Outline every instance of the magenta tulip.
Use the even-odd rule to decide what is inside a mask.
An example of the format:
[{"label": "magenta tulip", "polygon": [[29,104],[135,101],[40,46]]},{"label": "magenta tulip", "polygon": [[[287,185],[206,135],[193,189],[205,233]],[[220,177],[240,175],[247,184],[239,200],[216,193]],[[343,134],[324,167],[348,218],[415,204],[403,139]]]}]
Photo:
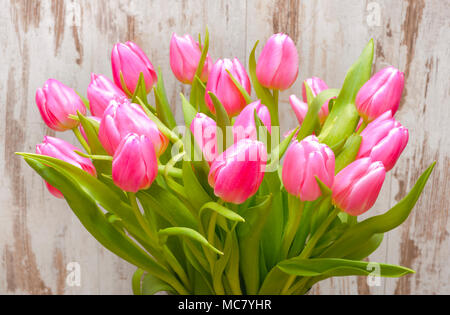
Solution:
[{"label": "magenta tulip", "polygon": [[[130,96],[135,92],[140,74],[143,72],[147,94],[149,93],[154,85],[157,81],[157,75],[152,64],[147,56],[138,45],[129,41],[125,43],[117,43],[114,47],[111,55],[112,69],[114,81],[117,86],[122,88],[122,90]],[[124,81],[124,85],[122,84],[121,77],[121,73]]]},{"label": "magenta tulip", "polygon": [[106,151],[112,156],[122,140],[128,133],[134,133],[147,136],[154,144],[156,154],[158,157],[164,152],[168,145],[168,139],[158,129],[155,123],[146,115],[144,111],[139,105],[132,103],[125,99],[118,100],[113,100],[105,111],[99,127],[99,139]]},{"label": "magenta tulip", "polygon": [[408,129],[403,126],[392,117],[391,111],[388,111],[369,124],[361,133],[362,141],[357,158],[369,157],[374,161],[381,161],[387,171],[391,170],[394,166],[408,143],[409,136]]},{"label": "magenta tulip", "polygon": [[256,70],[256,74],[259,82],[264,86],[271,89],[284,90],[288,89],[294,83],[297,78],[299,68],[298,53],[294,43],[288,35],[280,33],[271,36],[264,47],[258,59]]},{"label": "magenta tulip", "polygon": [[290,105],[293,110],[300,125],[302,124],[305,118],[308,111],[308,104],[300,100],[297,96],[293,95],[292,94],[289,98]]},{"label": "magenta tulip", "polygon": [[117,148],[113,158],[112,167],[112,177],[115,184],[124,191],[136,193],[140,190],[149,188],[152,183],[155,179],[158,173],[158,168],[157,159],[152,141],[147,136],[130,133],[124,137]]},{"label": "magenta tulip", "polygon": [[127,98],[126,94],[119,88],[110,80],[105,76],[92,73],[91,76],[91,81],[88,87],[87,91],[87,95],[90,105],[90,110],[93,116],[97,117],[102,118],[104,112],[111,100],[118,97],[122,97]]},{"label": "magenta tulip", "polygon": [[342,170],[336,175],[333,187],[333,203],[340,209],[353,216],[358,216],[369,210],[374,204],[382,187],[385,177],[386,172],[382,163],[378,161],[374,162],[369,158],[363,158],[355,161]]},{"label": "magenta tulip", "polygon": [[[44,136],[44,141],[40,144],[36,145],[36,153],[39,154],[49,156],[64,161],[73,165],[85,171],[94,176],[96,176],[96,170],[93,164],[90,159],[82,157],[74,151],[81,151],[81,150],[69,143],[61,139],[48,136]],[[63,198],[62,193],[57,189],[46,182],[46,185],[49,191],[55,196],[59,198]]]},{"label": "magenta tulip", "polygon": [[206,115],[202,113],[198,113],[193,120],[190,126],[190,129],[193,135],[196,142],[201,149],[204,157],[210,165],[217,156],[217,143],[216,134],[217,126],[215,121]]},{"label": "magenta tulip", "polygon": [[210,73],[206,88],[205,100],[212,113],[215,113],[214,105],[208,92],[213,92],[221,102],[230,117],[237,115],[247,104],[244,98],[239,90],[231,79],[227,71],[227,69],[249,94],[251,93],[251,87],[248,75],[245,69],[236,57],[232,61],[228,59],[220,59],[214,64]]},{"label": "magenta tulip", "polygon": [[263,179],[267,158],[266,148],[262,142],[248,139],[243,139],[230,147],[220,155],[216,159],[212,164],[208,178],[209,183],[214,189],[214,193],[224,201],[233,203],[240,204],[256,193]]},{"label": "magenta tulip", "polygon": [[321,191],[316,179],[316,177],[322,181],[327,186],[331,188],[334,180],[335,164],[335,157],[333,152],[327,145],[319,143],[315,136],[310,136],[299,142],[296,140],[291,144],[286,153],[282,171],[282,177],[283,183],[286,189],[290,194],[298,197],[303,201],[311,201],[315,200],[321,195]]},{"label": "magenta tulip", "polygon": [[[200,60],[202,51],[198,43],[194,41],[192,37],[188,34],[181,36],[177,36],[174,32],[170,44],[170,66],[176,78],[183,83],[192,83]],[[208,53],[203,68],[200,78],[201,81],[205,82],[208,80],[208,76],[212,68],[213,62]]]},{"label": "magenta tulip", "polygon": [[70,118],[69,115],[77,115],[77,111],[84,115],[86,114],[86,108],[82,100],[73,89],[54,79],[48,79],[43,87],[37,89],[35,99],[42,118],[48,127],[56,131],[64,131],[78,127],[79,122]]},{"label": "magenta tulip", "polygon": [[242,111],[236,118],[233,127],[234,141],[236,142],[242,139],[248,138],[253,140],[257,140],[257,133],[254,113],[256,112],[259,118],[269,132],[271,132],[271,121],[270,114],[268,108],[264,105],[259,100],[246,106]]},{"label": "magenta tulip", "polygon": [[363,117],[366,122],[370,122],[389,110],[394,115],[398,109],[404,86],[404,74],[395,68],[393,67],[387,67],[374,75],[359,91],[356,98],[356,107],[361,117]]},{"label": "magenta tulip", "polygon": [[[307,98],[306,86],[304,85],[308,85],[312,93],[313,97],[315,97],[325,90],[329,89],[328,88],[327,84],[321,79],[317,77],[313,77],[305,80],[302,85],[302,93],[303,101],[306,102],[308,101]],[[319,112],[319,120],[321,124],[323,124],[328,116],[329,115],[329,111],[328,104],[329,106],[329,101],[328,99],[322,106]]]}]

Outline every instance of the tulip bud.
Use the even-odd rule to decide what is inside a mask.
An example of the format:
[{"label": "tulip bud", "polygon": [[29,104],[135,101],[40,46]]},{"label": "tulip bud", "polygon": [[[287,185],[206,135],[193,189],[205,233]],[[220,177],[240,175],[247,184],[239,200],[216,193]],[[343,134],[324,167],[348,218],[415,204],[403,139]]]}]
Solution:
[{"label": "tulip bud", "polygon": [[262,122],[270,133],[271,131],[271,121],[270,114],[268,108],[264,105],[258,100],[246,106],[242,111],[236,118],[233,126],[234,142],[238,142],[239,140],[248,138],[253,140],[257,140],[257,133],[254,113],[256,112],[257,115]]},{"label": "tulip bud", "polygon": [[368,125],[361,133],[362,141],[357,157],[357,159],[366,157],[370,157],[374,161],[378,161],[382,162],[387,172],[393,168],[408,142],[409,136],[408,129],[403,126],[392,117],[391,111],[388,111],[370,123]]},{"label": "tulip bud", "polygon": [[398,109],[404,86],[404,74],[395,68],[393,67],[387,67],[374,75],[359,91],[356,98],[356,106],[360,115],[367,122],[374,120],[382,114],[390,110],[394,116]]},{"label": "tulip bud", "polygon": [[256,75],[261,85],[271,89],[284,90],[288,89],[294,83],[297,78],[299,68],[298,53],[295,44],[289,36],[285,34],[279,33],[271,36],[264,47],[258,59],[256,70]]},{"label": "tulip bud", "polygon": [[198,146],[202,149],[203,155],[207,162],[211,164],[216,157],[217,153],[217,145],[216,134],[217,126],[215,121],[206,115],[202,113],[198,113],[193,120],[190,126],[190,129]]},{"label": "tulip bud", "polygon": [[109,104],[111,100],[118,97],[122,97],[127,98],[126,94],[119,88],[110,80],[105,76],[92,73],[91,76],[91,81],[88,87],[87,91],[87,95],[90,105],[90,110],[93,116],[101,118],[105,110]]},{"label": "tulip bud", "polygon": [[211,167],[208,179],[209,184],[214,188],[214,193],[224,201],[233,203],[240,204],[256,193],[263,179],[267,158],[266,148],[262,142],[248,139],[243,139],[230,147],[215,159]]},{"label": "tulip bud", "polygon": [[220,59],[214,64],[210,73],[206,88],[205,100],[212,113],[215,113],[214,105],[208,92],[213,92],[221,102],[230,117],[237,115],[247,104],[244,98],[239,90],[231,79],[227,71],[227,69],[249,94],[251,93],[251,87],[249,78],[245,69],[236,57],[232,60],[226,59]]},{"label": "tulip bud", "polygon": [[35,99],[42,118],[48,127],[56,131],[64,131],[78,127],[79,122],[70,118],[69,115],[77,115],[77,111],[83,114],[86,114],[86,108],[82,100],[73,89],[54,79],[48,79],[43,87],[37,89]]},{"label": "tulip bud", "polygon": [[[129,41],[124,44],[120,43],[116,44],[113,49],[111,55],[112,69],[114,81],[117,86],[122,88],[122,90],[128,94],[132,94],[135,92],[140,75],[140,73],[143,73],[147,93],[149,93],[154,85],[157,81],[157,75],[152,64],[146,55],[139,46],[132,42]],[[125,86],[122,85],[120,74],[122,74]]]},{"label": "tulip bud", "polygon": [[168,145],[168,139],[158,129],[156,124],[146,115],[144,111],[139,105],[132,103],[125,99],[118,99],[112,101],[105,111],[99,127],[99,139],[106,151],[112,156],[121,141],[128,133],[134,133],[147,136],[154,144],[156,155],[158,157],[164,152]]},{"label": "tulip bud", "polygon": [[332,189],[333,193],[333,203],[340,209],[353,216],[358,216],[369,210],[374,204],[382,187],[385,177],[385,168],[381,162],[374,162],[369,158],[363,158],[355,161],[346,167],[336,175]]},{"label": "tulip bud", "polygon": [[321,191],[316,179],[316,177],[322,181],[327,186],[331,188],[334,180],[335,162],[335,157],[333,152],[329,147],[324,144],[319,143],[315,136],[310,136],[299,142],[296,140],[291,144],[286,153],[282,171],[282,175],[283,183],[286,189],[290,194],[298,197],[303,201],[311,201],[315,200],[321,195]]},{"label": "tulip bud", "polygon": [[[81,151],[81,150],[69,143],[61,139],[48,136],[44,136],[44,141],[40,144],[36,145],[36,153],[39,154],[49,156],[64,161],[73,165],[85,171],[94,176],[96,176],[96,170],[93,164],[90,159],[82,157],[74,151]],[[64,198],[61,192],[46,182],[46,185],[51,194],[59,198]]]},{"label": "tulip bud", "polygon": [[290,104],[295,114],[300,125],[302,124],[305,118],[308,111],[308,104],[302,101],[294,95],[291,95],[289,99]]},{"label": "tulip bud", "polygon": [[[170,66],[176,78],[183,83],[192,83],[200,60],[202,51],[198,43],[194,41],[192,37],[188,34],[187,34],[182,37],[178,36],[174,33],[170,43]],[[207,80],[213,64],[211,57],[207,54],[205,62],[200,79],[201,81],[206,82]]]},{"label": "tulip bud", "polygon": [[157,159],[152,141],[145,135],[139,135],[132,133],[128,133],[121,141],[114,154],[112,165],[112,177],[115,184],[124,191],[135,193],[140,190],[149,188],[152,183],[155,179],[158,173],[158,168]]},{"label": "tulip bud", "polygon": [[[306,84],[309,87],[312,93],[313,97],[315,97],[321,93],[323,91],[328,89],[328,87],[326,83],[321,79],[317,77],[313,77],[308,79],[307,79],[303,82],[302,87],[302,94],[303,100],[304,102],[308,102],[307,97]],[[328,106],[329,104],[329,100],[322,105],[322,106],[318,114],[320,123],[323,124],[328,116],[329,114],[329,110]]]},{"label": "tulip bud", "polygon": [[[86,142],[90,142],[89,141],[86,134],[84,129],[82,125],[83,124],[79,124],[79,129],[81,134],[86,141]],[[99,123],[100,125],[101,118],[94,116],[89,116],[88,118],[93,120]]]}]

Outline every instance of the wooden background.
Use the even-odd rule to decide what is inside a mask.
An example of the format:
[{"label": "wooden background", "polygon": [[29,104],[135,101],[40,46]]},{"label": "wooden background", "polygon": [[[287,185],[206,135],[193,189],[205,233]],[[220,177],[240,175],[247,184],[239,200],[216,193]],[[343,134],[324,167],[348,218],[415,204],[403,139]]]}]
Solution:
[{"label": "wooden background", "polygon": [[[300,95],[300,81],[313,75],[323,77],[331,88],[341,86],[345,73],[370,38],[374,38],[376,45],[375,70],[391,64],[406,72],[406,90],[397,118],[410,129],[410,142],[398,164],[388,175],[379,200],[370,214],[383,212],[405,195],[422,171],[433,161],[438,161],[435,171],[420,200],[406,223],[386,236],[383,244],[369,260],[403,265],[415,269],[418,273],[399,279],[382,279],[380,286],[370,287],[364,278],[341,278],[320,283],[312,293],[319,294],[450,294],[448,214],[450,170],[449,104],[450,94],[450,4],[449,0],[319,0],[210,0],[74,1],[0,0],[0,171],[0,294],[129,294],[133,267],[102,248],[82,227],[63,200],[55,199],[47,192],[43,182],[14,152],[31,151],[44,135],[56,135],[42,122],[34,100],[35,90],[51,76],[85,93],[92,72],[111,75],[109,56],[114,42],[130,40],[137,42],[148,54],[153,63],[162,67],[172,106],[181,122],[181,109],[177,93],[188,90],[174,79],[169,66],[169,43],[171,32],[198,34],[208,23],[211,36],[211,53],[213,58],[237,56],[246,65],[249,51],[257,39],[263,42],[274,32],[287,32],[296,42],[300,56],[300,79],[292,88],[281,95],[282,122],[284,131],[296,124],[287,99],[292,92]],[[67,265],[75,261],[81,266],[81,286],[66,286]],[[63,138],[74,141],[72,134],[57,134]]]}]

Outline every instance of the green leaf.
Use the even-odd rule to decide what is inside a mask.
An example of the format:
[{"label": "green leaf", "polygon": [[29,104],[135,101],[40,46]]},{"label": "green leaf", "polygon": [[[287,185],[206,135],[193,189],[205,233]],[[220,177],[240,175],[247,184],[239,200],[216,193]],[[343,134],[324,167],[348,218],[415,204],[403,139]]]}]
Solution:
[{"label": "green leaf", "polygon": [[[331,98],[335,97],[339,94],[339,90],[335,89],[329,89],[324,91],[323,91],[314,98],[311,104],[312,105],[308,107],[308,111],[302,124],[299,132],[297,138],[300,141],[310,135],[316,130],[320,127],[320,124],[318,116],[320,110],[324,103]],[[312,98],[312,93],[311,95],[309,98]]]},{"label": "green leaf", "polygon": [[261,100],[262,104],[266,105],[271,113],[271,119],[276,106],[275,101],[269,89],[262,86],[259,82],[256,75],[256,59],[255,54],[257,46],[259,42],[258,40],[254,46],[251,52],[249,59],[249,73],[252,84],[257,96],[257,98]]},{"label": "green leaf", "polygon": [[345,259],[356,260],[360,260],[364,259],[374,252],[381,244],[384,238],[384,234],[382,233],[378,233],[380,234],[375,234],[366,242],[360,246],[360,248],[355,249],[353,252],[348,255],[343,258]]},{"label": "green leaf", "polygon": [[158,81],[154,90],[155,96],[156,110],[158,118],[169,128],[173,130],[177,124],[169,104],[165,88],[163,79],[163,75],[160,67],[158,67]]},{"label": "green leaf", "polygon": [[384,214],[372,217],[358,223],[351,227],[343,234],[341,238],[331,245],[320,257],[344,257],[352,253],[354,249],[367,242],[373,235],[387,232],[397,227],[406,220],[417,201],[435,165],[435,161],[420,177],[407,196],[403,198],[400,202]]},{"label": "green leaf", "polygon": [[205,246],[214,252],[220,255],[224,255],[222,254],[224,253],[217,249],[212,245],[198,232],[192,229],[183,227],[170,227],[159,231],[158,234],[162,237],[162,241],[164,244],[166,238],[169,236],[174,236],[187,237],[195,241],[196,241]]},{"label": "green leaf", "polygon": [[[202,219],[206,210],[210,210],[215,212],[222,216],[223,217],[231,221],[240,222],[245,222],[245,219],[235,212],[215,202],[208,202],[202,206],[199,212],[199,216],[201,220]],[[225,231],[229,231],[226,225],[221,225],[220,221],[218,223]]]},{"label": "green leaf", "polygon": [[134,103],[138,103],[138,98],[141,100],[148,109],[154,110],[149,104],[147,98],[147,93],[144,75],[141,71],[136,88],[130,100]]},{"label": "green leaf", "polygon": [[190,97],[190,103],[199,105],[197,109],[201,112],[206,113],[207,109],[204,98],[205,94],[205,88],[203,82],[200,80],[205,62],[209,48],[209,32],[207,27],[205,33],[205,41],[204,45],[202,49],[202,53],[198,64],[192,85]]},{"label": "green leaf", "polygon": [[[88,231],[93,236],[106,248],[120,257],[138,267],[147,271],[163,280],[178,286],[178,281],[163,267],[156,262],[128,237],[124,234],[120,232],[110,223],[96,204],[86,191],[82,189],[74,179],[66,176],[51,167],[45,165],[36,158],[24,157],[25,161],[40,175],[50,184],[60,190],[68,204],[80,221]],[[181,293],[185,292],[182,287],[177,287],[177,291]]]},{"label": "green leaf", "polygon": [[361,136],[356,134],[352,134],[347,140],[340,154],[336,157],[335,166],[335,171],[336,175],[339,172],[355,160],[359,150],[361,144],[362,138]]},{"label": "green leaf", "polygon": [[287,150],[292,141],[292,140],[296,133],[299,127],[297,127],[291,132],[289,136],[288,136],[274,149],[271,152],[267,169],[272,170],[275,163],[279,163]]},{"label": "green leaf", "polygon": [[134,295],[142,295],[141,288],[141,279],[145,272],[142,269],[138,268],[133,275],[132,280],[132,290]]},{"label": "green leaf", "polygon": [[196,176],[193,169],[193,165],[187,161],[183,161],[183,181],[184,187],[188,189],[189,193],[187,196],[192,205],[197,209],[199,209],[205,204],[212,200],[208,194],[203,188]]},{"label": "green leaf", "polygon": [[141,290],[142,295],[153,295],[160,292],[176,293],[176,292],[170,285],[156,277],[150,274],[145,274],[142,280],[142,292]]},{"label": "green leaf", "polygon": [[[213,92],[208,92],[214,105],[216,114],[217,134],[216,132],[218,144],[217,148],[218,150],[218,154],[222,153],[227,147],[227,143],[231,143],[231,141],[227,141],[227,127],[231,125],[228,115],[225,109],[220,101]],[[222,135],[223,146],[220,146],[219,139],[220,141],[220,135]]]},{"label": "green leaf", "polygon": [[191,124],[197,113],[198,112],[192,104],[186,100],[185,96],[181,93],[180,92],[180,96],[182,101],[182,106],[184,118],[185,123],[187,128],[189,129]]},{"label": "green leaf", "polygon": [[236,87],[237,87],[241,94],[244,98],[247,104],[249,104],[252,102],[251,98],[249,94],[245,89],[240,83],[232,74],[227,68],[226,71],[230,77]]},{"label": "green leaf", "polygon": [[326,277],[335,276],[365,276],[369,275],[374,271],[370,268],[374,264],[378,264],[380,273],[379,276],[384,277],[400,277],[414,272],[413,270],[404,267],[393,265],[369,262],[330,258],[323,258],[305,259],[294,258],[283,261],[278,264],[278,268],[284,272],[291,275],[307,277],[326,276]]},{"label": "green leaf", "polygon": [[345,141],[354,131],[359,120],[359,116],[354,103],[359,90],[370,78],[373,59],[373,51],[374,47],[373,40],[371,40],[355,64],[352,65],[346,76],[343,86],[323,127],[319,137],[320,141],[327,144],[332,148],[336,148],[339,143]]},{"label": "green leaf", "polygon": [[268,215],[271,210],[272,201],[273,199],[272,195],[269,195],[257,206],[246,209],[242,215],[246,221],[246,222],[237,226],[237,233],[239,241],[240,265],[241,273],[243,277],[247,294],[252,295],[257,294],[260,285],[259,264],[260,241],[264,227],[266,223]]}]

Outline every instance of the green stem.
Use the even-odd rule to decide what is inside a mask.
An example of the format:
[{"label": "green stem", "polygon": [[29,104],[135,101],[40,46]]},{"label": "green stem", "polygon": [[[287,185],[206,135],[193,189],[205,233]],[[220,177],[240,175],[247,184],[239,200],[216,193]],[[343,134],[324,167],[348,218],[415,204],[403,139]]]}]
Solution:
[{"label": "green stem", "polygon": [[175,272],[179,277],[183,283],[188,289],[190,292],[191,288],[191,285],[187,275],[184,270],[183,268],[177,259],[173,254],[171,250],[165,245],[163,246],[163,251],[168,262],[170,266]]},{"label": "green stem", "polygon": [[289,211],[287,224],[286,224],[282,246],[282,257],[287,257],[290,248],[293,240],[297,232],[300,222],[304,207],[304,202],[300,201],[297,197],[289,194],[288,197],[288,211]]},{"label": "green stem", "polygon": [[271,125],[274,126],[280,126],[279,121],[278,105],[279,99],[279,90],[274,89],[273,92],[273,100],[274,100],[272,108],[270,112],[271,120]]},{"label": "green stem", "polygon": [[141,212],[137,203],[136,195],[135,194],[131,192],[127,192],[128,197],[133,210],[136,217],[138,221],[142,228],[145,232],[155,244],[158,244],[158,238],[156,234],[151,230],[149,226]]},{"label": "green stem", "polygon": [[[313,251],[317,243],[334,220],[341,210],[336,207],[332,212],[327,218],[321,225],[316,232],[311,238],[301,253],[298,257],[300,259],[305,259],[309,258]],[[292,274],[287,281],[284,287],[281,292],[282,295],[288,293],[290,287],[295,280],[297,276]]]},{"label": "green stem", "polygon": [[72,129],[77,139],[83,147],[88,154],[92,153],[91,152],[91,150],[88,144],[82,135],[78,127],[76,127]]},{"label": "green stem", "polygon": [[368,124],[364,119],[360,127],[357,132],[358,135],[360,135],[363,130],[367,127]]}]

